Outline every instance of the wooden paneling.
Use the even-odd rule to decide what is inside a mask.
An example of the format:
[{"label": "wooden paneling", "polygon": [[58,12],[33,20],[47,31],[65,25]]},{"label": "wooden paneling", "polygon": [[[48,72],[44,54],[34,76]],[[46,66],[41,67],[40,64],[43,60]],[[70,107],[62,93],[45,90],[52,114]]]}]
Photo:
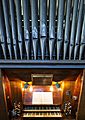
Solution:
[{"label": "wooden paneling", "polygon": [[21,85],[21,81],[17,80],[15,81],[10,81],[11,88],[12,98],[12,104],[15,102],[21,102],[22,104],[22,96]]},{"label": "wooden paneling", "polygon": [[31,79],[31,74],[53,74],[53,80],[56,81],[67,80],[71,81],[76,80],[76,79],[80,73],[81,71],[82,73],[82,69],[4,69],[3,72],[6,72],[4,73],[8,76],[9,80],[19,79],[25,81],[30,81]]},{"label": "wooden paneling", "polygon": [[7,104],[6,100],[5,87],[3,81],[3,77],[1,73],[1,69],[0,72],[0,120],[8,120],[8,115]]},{"label": "wooden paneling", "polygon": [[[34,91],[30,92],[28,87],[23,93],[23,103],[27,105],[33,104],[32,103],[32,93],[35,92],[50,92],[50,86],[35,86],[34,85],[33,90]],[[62,104],[63,93],[62,90],[60,92],[54,85],[53,90],[53,104],[57,104],[58,105]]]},{"label": "wooden paneling", "polygon": [[8,76],[4,75],[3,79],[5,91],[6,98],[8,111],[9,110],[13,109],[12,108],[12,99],[10,86],[10,82],[7,77]]},{"label": "wooden paneling", "polygon": [[77,78],[75,82],[74,93],[73,91],[73,96],[75,96],[79,97],[81,85],[81,73]]},{"label": "wooden paneling", "polygon": [[78,107],[76,120],[85,120],[85,68],[83,71],[82,82],[80,92],[79,100]]},{"label": "wooden paneling", "polygon": [[[69,100],[72,104],[73,108],[77,109],[78,100],[80,92],[81,84],[81,74],[80,74],[75,81],[64,81],[64,91],[63,98],[63,102],[68,102]],[[75,99],[72,97],[77,97],[77,100],[73,100]]]},{"label": "wooden paneling", "polygon": [[63,102],[67,102],[70,101],[71,102],[72,101],[72,97],[74,89],[75,81],[64,81],[64,89]]}]

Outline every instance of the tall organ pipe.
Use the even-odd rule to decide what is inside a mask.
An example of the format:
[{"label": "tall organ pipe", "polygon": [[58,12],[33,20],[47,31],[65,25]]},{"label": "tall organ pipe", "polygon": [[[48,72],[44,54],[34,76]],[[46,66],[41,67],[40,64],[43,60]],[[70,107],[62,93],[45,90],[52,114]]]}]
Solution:
[{"label": "tall organ pipe", "polygon": [[5,44],[5,37],[6,39],[5,35],[5,31],[4,20],[2,8],[1,1],[0,2],[0,44],[1,44],[4,56],[5,60],[6,58],[6,50],[5,47],[6,49]]},{"label": "tall organ pipe", "polygon": [[84,52],[85,46],[85,14],[84,12],[84,17],[82,30],[81,39],[80,46],[80,50],[79,59],[81,60],[83,55],[83,51],[85,56],[85,50]]},{"label": "tall organ pipe", "polygon": [[63,38],[63,25],[64,11],[64,0],[59,0],[58,3],[59,1],[58,12],[58,21],[57,34],[57,60],[59,60],[59,56],[60,56],[62,44]]},{"label": "tall organ pipe", "polygon": [[81,0],[80,3],[79,15],[78,18],[77,29],[75,41],[75,45],[74,54],[74,58],[75,60],[78,52],[80,40],[81,35],[82,23],[83,9],[84,4],[84,0]]},{"label": "tall organ pipe", "polygon": [[9,16],[8,9],[8,5],[6,1],[7,0],[2,0],[3,9],[5,22],[6,29],[7,41],[8,48],[10,57],[11,60],[12,58],[12,48],[11,41],[12,43],[11,38],[11,32],[10,25]]},{"label": "tall organ pipe", "polygon": [[74,42],[75,38],[76,26],[76,24],[77,20],[76,22],[77,18],[78,4],[79,0],[74,0],[73,16],[72,23],[71,31],[70,44],[69,57],[69,59],[71,59],[73,52],[75,41]]},{"label": "tall organ pipe", "polygon": [[30,15],[30,11],[29,13],[30,9],[29,11],[30,7],[29,9],[30,1],[31,0],[23,0],[23,10],[24,24],[24,34],[25,46],[27,55],[27,59],[29,59],[30,49],[30,26],[29,21],[30,17],[29,19]]},{"label": "tall organ pipe", "polygon": [[20,51],[20,56],[22,60],[22,48],[23,50],[22,44],[23,40],[22,33],[22,23],[21,10],[21,0],[14,0],[16,8],[17,19],[17,23],[18,35],[18,43]]},{"label": "tall organ pipe", "polygon": [[32,38],[33,48],[34,54],[34,58],[36,61],[37,54],[38,40],[38,0],[31,0],[31,9],[32,23]]},{"label": "tall organ pipe", "polygon": [[11,22],[12,32],[13,44],[15,56],[15,59],[17,59],[17,42],[16,44],[17,40],[17,36],[16,27],[15,14],[14,1],[15,0],[9,0],[10,8]]},{"label": "tall organ pipe", "polygon": [[71,6],[71,0],[67,0],[67,4],[66,15],[66,21],[65,25],[66,23],[65,30],[64,43],[64,59],[66,59],[67,47],[68,49],[69,41],[70,36],[69,38],[70,32],[70,20]]},{"label": "tall organ pipe", "polygon": [[52,59],[53,51],[55,39],[55,21],[56,7],[56,0],[50,0],[50,4],[49,15],[49,47],[50,57],[50,61]]},{"label": "tall organ pipe", "polygon": [[47,30],[46,25],[47,27],[47,17],[46,19],[47,13],[47,0],[40,0],[40,44],[41,48],[42,60],[44,59],[45,52],[46,44]]}]

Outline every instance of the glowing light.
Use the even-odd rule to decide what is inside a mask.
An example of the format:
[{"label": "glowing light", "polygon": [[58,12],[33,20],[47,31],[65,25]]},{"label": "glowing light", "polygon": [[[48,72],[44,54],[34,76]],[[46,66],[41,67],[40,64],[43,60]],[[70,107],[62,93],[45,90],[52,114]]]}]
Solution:
[{"label": "glowing light", "polygon": [[28,82],[29,85],[33,85],[32,84],[31,80],[30,82]]},{"label": "glowing light", "polygon": [[22,88],[22,92],[23,91],[26,89]]},{"label": "glowing light", "polygon": [[29,91],[32,92],[33,91],[33,87],[31,86],[30,85]]},{"label": "glowing light", "polygon": [[59,88],[60,88],[60,85],[57,81],[56,83],[56,87]]},{"label": "glowing light", "polygon": [[50,86],[50,91],[53,91],[53,86]]},{"label": "glowing light", "polygon": [[62,91],[62,89],[60,88],[58,88],[58,91]]},{"label": "glowing light", "polygon": [[61,86],[62,90],[64,90],[64,83],[63,81]]},{"label": "glowing light", "polygon": [[55,85],[57,83],[54,81],[52,81],[52,85]]},{"label": "glowing light", "polygon": [[24,87],[26,90],[28,87],[28,82],[25,82]]},{"label": "glowing light", "polygon": [[21,84],[21,88],[23,88],[22,82]]}]

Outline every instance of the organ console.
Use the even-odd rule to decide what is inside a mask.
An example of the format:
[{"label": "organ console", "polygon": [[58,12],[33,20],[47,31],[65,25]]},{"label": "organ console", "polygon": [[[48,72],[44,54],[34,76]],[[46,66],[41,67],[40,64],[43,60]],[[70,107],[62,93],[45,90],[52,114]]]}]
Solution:
[{"label": "organ console", "polygon": [[[24,119],[28,119],[43,118],[41,119],[45,118],[52,119],[50,118],[54,119],[56,118],[61,119],[63,115],[62,114],[61,106],[62,100],[62,91],[59,92],[55,85],[53,86],[53,80],[52,82],[53,76],[52,74],[33,74],[31,75],[32,79],[31,86],[32,87],[32,91],[30,91],[30,86],[28,82],[28,87],[26,87],[25,91],[22,93],[24,94],[23,97],[23,103],[22,118]],[[59,100],[59,103],[55,102],[54,101],[54,100],[57,101]],[[54,83],[57,83],[55,81]],[[55,96],[58,95],[57,97]],[[27,83],[26,84],[27,86]],[[32,99],[29,99],[30,98]]]},{"label": "organ console", "polygon": [[25,105],[23,110],[22,117],[24,120],[28,118],[51,118],[49,119],[53,118],[57,118],[60,119],[64,116],[62,116],[62,112],[60,106],[54,105],[28,105],[30,106],[26,105]]}]

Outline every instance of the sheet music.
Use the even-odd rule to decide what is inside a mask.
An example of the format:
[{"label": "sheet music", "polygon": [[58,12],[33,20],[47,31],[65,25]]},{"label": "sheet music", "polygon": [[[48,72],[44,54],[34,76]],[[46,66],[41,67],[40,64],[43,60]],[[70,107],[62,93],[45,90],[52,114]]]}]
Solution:
[{"label": "sheet music", "polygon": [[32,104],[53,104],[53,96],[52,92],[33,92],[32,100]]}]

